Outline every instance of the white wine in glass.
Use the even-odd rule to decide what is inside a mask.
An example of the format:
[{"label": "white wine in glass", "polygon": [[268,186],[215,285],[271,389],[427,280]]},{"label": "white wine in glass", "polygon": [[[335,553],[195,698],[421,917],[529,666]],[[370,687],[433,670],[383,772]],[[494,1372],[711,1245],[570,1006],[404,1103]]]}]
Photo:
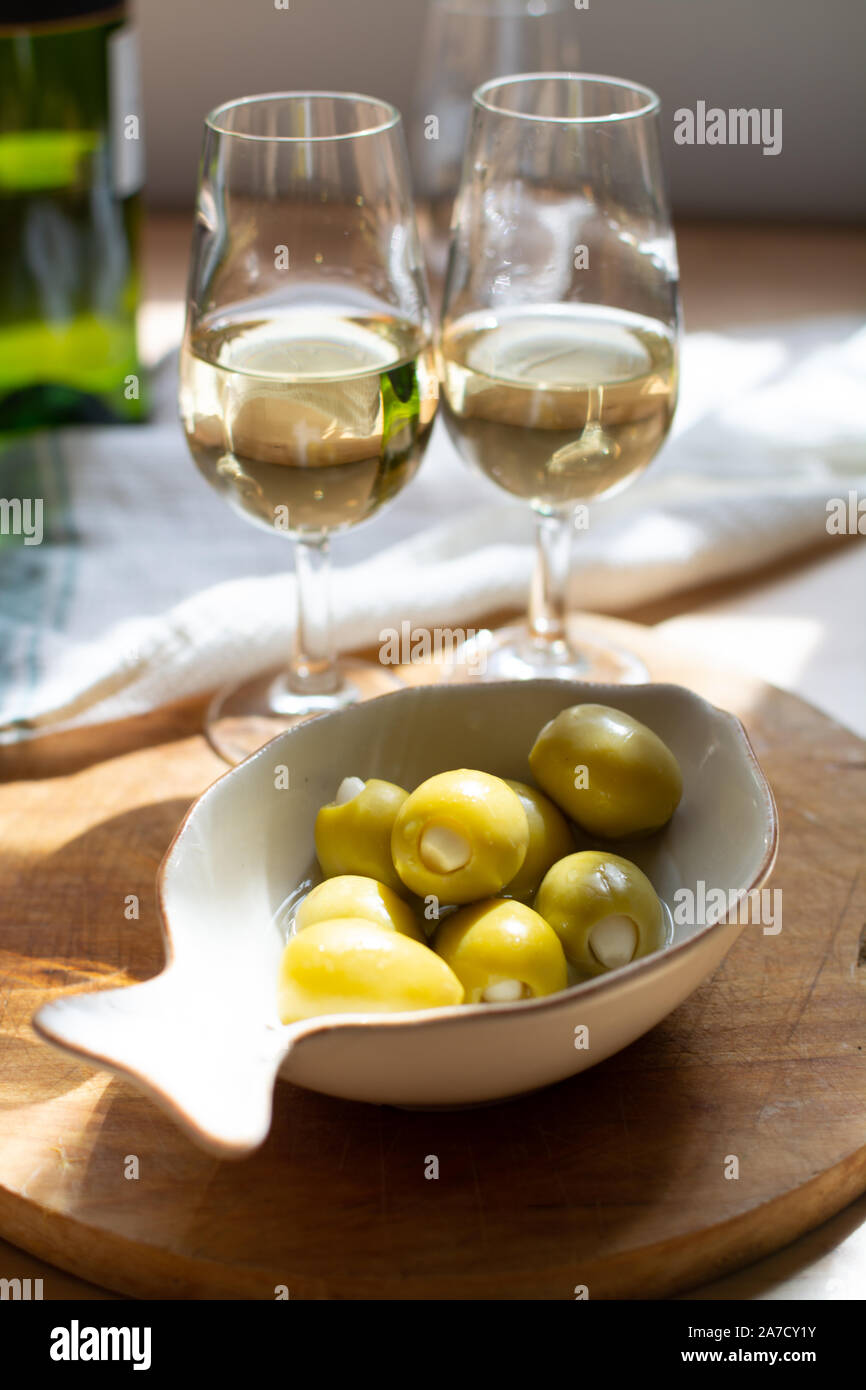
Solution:
[{"label": "white wine in glass", "polygon": [[444,417],[460,453],[501,488],[530,504],[536,514],[538,557],[528,624],[485,638],[485,661],[458,662],[457,675],[482,668],[489,677],[549,675],[604,680],[641,680],[645,668],[630,654],[601,647],[566,618],[566,588],[576,507],[614,494],[646,469],[668,434],[676,402],[679,316],[676,254],[663,192],[657,130],[658,100],[649,90],[611,79],[561,73],[509,77],[478,88],[461,189],[456,206],[440,343]]},{"label": "white wine in glass", "polygon": [[435,366],[429,340],[413,324],[389,317],[342,317],[320,312],[296,312],[253,321],[225,321],[203,325],[191,336],[183,357],[182,378],[188,444],[202,473],[243,516],[271,530],[282,521],[284,529],[297,536],[328,534],[365,520],[410,480],[420,462],[436,410]]},{"label": "white wine in glass", "polygon": [[207,118],[191,264],[187,319],[180,365],[180,414],[192,456],[205,478],[246,521],[293,540],[298,601],[294,653],[284,668],[218,692],[208,712],[207,733],[213,745],[227,761],[237,761],[296,720],[390,689],[400,681],[382,666],[335,658],[326,585],[330,536],[373,516],[408,483],[420,464],[436,412],[438,387],[431,326],[399,113],[386,103],[353,94],[302,92],[247,98],[219,108]]}]

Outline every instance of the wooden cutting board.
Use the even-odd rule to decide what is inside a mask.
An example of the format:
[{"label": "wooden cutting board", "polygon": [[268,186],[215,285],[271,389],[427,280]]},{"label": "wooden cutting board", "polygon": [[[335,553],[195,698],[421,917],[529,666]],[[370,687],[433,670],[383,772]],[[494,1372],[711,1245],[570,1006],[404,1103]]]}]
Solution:
[{"label": "wooden cutting board", "polygon": [[[113,986],[154,975],[163,960],[153,887],[157,865],[189,801],[224,769],[199,734],[200,708],[192,704],[114,726],[63,735],[0,753],[6,779],[0,798],[0,1235],[63,1268],[122,1293],[156,1297],[273,1297],[280,1285],[294,1298],[572,1299],[584,1285],[590,1298],[652,1298],[678,1292],[766,1254],[828,1217],[866,1188],[866,901],[862,857],[866,819],[864,744],[815,709],[758,681],[698,667],[639,627],[595,619],[596,626],[642,651],[655,679],[677,679],[743,717],[779,803],[782,847],[772,885],[783,890],[783,932],[773,937],[749,927],[711,980],[659,1027],[627,1050],[578,1078],[519,1101],[454,1113],[409,1113],[338,1101],[278,1083],[272,1135],[257,1156],[234,1165],[204,1155],[130,1085],[54,1051],[34,1038],[28,1021],[39,1004],[61,991]],[[439,1160],[439,1179],[424,1177],[432,1154]]]}]

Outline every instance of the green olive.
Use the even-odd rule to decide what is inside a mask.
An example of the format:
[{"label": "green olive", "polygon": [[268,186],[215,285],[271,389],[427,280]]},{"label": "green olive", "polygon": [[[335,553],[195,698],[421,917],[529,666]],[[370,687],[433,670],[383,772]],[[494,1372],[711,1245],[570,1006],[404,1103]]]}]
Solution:
[{"label": "green olive", "polygon": [[664,943],[664,911],[651,883],[644,873],[631,861],[607,852],[585,851],[569,855],[551,867],[545,875],[535,900],[535,909],[558,934],[568,958],[584,977],[598,975],[658,950]]},{"label": "green olive", "polygon": [[461,908],[440,924],[431,943],[434,949],[448,964],[464,987],[466,1003],[509,1002],[523,998],[545,996],[567,987],[567,965],[562,946],[555,933],[542,917],[525,904],[512,900],[493,898]]},{"label": "green olive", "polygon": [[426,939],[412,909],[396,892],[372,878],[355,875],[340,875],[326,880],[312,889],[303,900],[295,915],[295,932],[307,929],[316,922],[346,918],[358,918],[371,921],[387,930],[397,931],[425,945]]},{"label": "green olive", "polygon": [[316,922],[290,939],[284,950],[280,967],[278,994],[279,1015],[283,1023],[328,1013],[405,1011],[461,1004],[464,989],[448,965],[429,948],[397,932],[357,917]]},{"label": "green olive", "polygon": [[603,705],[581,704],[563,710],[541,730],[529,755],[529,763],[537,783],[589,835],[612,839],[646,835],[667,823],[682,798],[682,778],[679,765],[668,747],[652,730],[625,713]]},{"label": "green olive", "polygon": [[410,794],[399,810],[394,825],[391,842],[392,861],[403,884],[420,897],[434,896],[443,904],[460,904],[498,893],[516,874],[525,859],[529,843],[528,817],[516,793],[502,779],[483,772],[463,769],[434,775]]},{"label": "green olive", "polygon": [[318,812],[315,823],[315,845],[318,859],[325,877],[344,875],[371,877],[399,893],[403,890],[391,858],[391,834],[396,817],[408,794],[405,790],[386,780],[350,778],[343,779],[334,802],[324,805]]},{"label": "green olive", "polygon": [[529,843],[525,859],[516,876],[506,886],[505,890],[509,896],[526,901],[531,900],[548,868],[555,862],[573,851],[574,841],[571,829],[565,818],[551,800],[536,789],[518,781],[508,779],[508,784],[519,798],[527,816],[529,831]]}]

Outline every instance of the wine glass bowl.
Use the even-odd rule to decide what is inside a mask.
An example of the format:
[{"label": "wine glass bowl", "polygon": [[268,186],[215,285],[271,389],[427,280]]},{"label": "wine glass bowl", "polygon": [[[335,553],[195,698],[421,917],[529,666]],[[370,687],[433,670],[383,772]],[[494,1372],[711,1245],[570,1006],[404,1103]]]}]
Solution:
[{"label": "wine glass bowl", "polygon": [[624,488],[647,467],[667,436],[676,403],[679,311],[676,251],[664,196],[658,130],[658,99],[648,89],[614,79],[569,73],[542,73],[495,79],[478,88],[454,222],[439,347],[445,421],[460,454],[504,490],[530,504],[536,514],[539,556],[527,630],[498,636],[489,647],[489,675],[559,674],[604,679],[642,678],[643,669],[622,654],[575,648],[566,631],[565,592],[576,511]]},{"label": "wine glass bowl", "polygon": [[208,735],[219,752],[233,762],[300,717],[393,687],[397,679],[380,667],[336,662],[326,601],[329,536],[371,518],[409,482],[420,464],[437,410],[438,386],[431,325],[399,113],[387,103],[355,94],[299,91],[246,98],[217,108],[206,120],[190,269],[187,318],[180,365],[180,413],[189,448],[202,475],[246,521],[294,540],[298,607],[294,654],[286,670],[219,694],[209,714]]}]

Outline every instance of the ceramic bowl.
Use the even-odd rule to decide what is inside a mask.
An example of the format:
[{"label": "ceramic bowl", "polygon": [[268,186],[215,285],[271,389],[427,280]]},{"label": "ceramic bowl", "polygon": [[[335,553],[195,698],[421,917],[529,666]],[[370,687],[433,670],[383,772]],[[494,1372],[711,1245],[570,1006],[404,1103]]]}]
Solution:
[{"label": "ceramic bowl", "polygon": [[[303,723],[275,739],[211,786],[191,807],[166,854],[158,878],[167,960],[161,975],[122,989],[63,996],[40,1009],[33,1023],[43,1038],[134,1080],[179,1121],[200,1145],[226,1156],[243,1156],[268,1135],[275,1078],[339,1097],[395,1106],[456,1107],[512,1097],[564,1079],[610,1056],[655,1026],[713,972],[743,928],[735,914],[704,910],[700,884],[740,896],[763,885],[774,864],[778,831],[773,797],[739,721],[684,688],[664,684],[623,687],[542,681],[414,687]],[[276,985],[287,898],[314,874],[313,825],[316,812],[347,775],[383,777],[411,788],[437,771],[465,766],[528,781],[527,754],[540,728],[564,707],[586,700],[613,705],[641,719],[668,743],[683,769],[684,797],[670,824],[655,836],[622,851],[640,863],[667,905],[675,910],[677,889],[695,894],[694,920],[675,927],[671,946],[614,972],[541,999],[387,1015],[329,1015],[285,1026],[278,1021]]]}]

